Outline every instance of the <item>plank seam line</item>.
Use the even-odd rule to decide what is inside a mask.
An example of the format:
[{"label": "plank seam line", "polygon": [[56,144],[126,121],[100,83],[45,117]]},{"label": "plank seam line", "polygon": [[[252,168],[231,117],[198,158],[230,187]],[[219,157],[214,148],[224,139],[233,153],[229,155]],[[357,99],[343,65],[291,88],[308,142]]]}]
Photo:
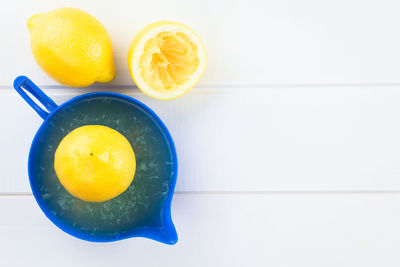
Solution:
[{"label": "plank seam line", "polygon": [[[211,89],[214,88],[256,88],[293,88],[316,87],[399,87],[400,83],[326,83],[328,84],[320,83],[322,84],[314,83],[308,84],[221,84],[211,85],[213,84],[198,85],[194,88],[200,88],[198,89],[207,88]],[[66,89],[79,90],[102,89],[139,89],[136,85],[132,84],[128,84],[114,85],[113,84],[107,85],[96,85],[83,88],[72,88],[60,85],[42,85],[38,84],[42,89]],[[0,85],[0,89],[12,89],[12,84],[8,85]]]},{"label": "plank seam line", "polygon": [[[301,191],[293,191],[289,190],[287,191],[176,191],[175,194],[180,195],[386,195],[391,194],[400,195],[400,190],[345,190],[341,191],[339,190]],[[31,192],[1,192],[0,197],[19,196],[33,196]]]}]

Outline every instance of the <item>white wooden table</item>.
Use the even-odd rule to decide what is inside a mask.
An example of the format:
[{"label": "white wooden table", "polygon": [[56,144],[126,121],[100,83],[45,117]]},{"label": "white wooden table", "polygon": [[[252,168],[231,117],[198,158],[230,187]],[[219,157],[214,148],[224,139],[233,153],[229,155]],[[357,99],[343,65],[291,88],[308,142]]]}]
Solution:
[{"label": "white wooden table", "polygon": [[[0,266],[315,266],[400,266],[400,2],[396,0],[261,0],[235,1],[231,0],[105,1],[16,0],[3,2],[0,9],[0,123]],[[92,243],[75,239],[56,228],[41,212],[30,191],[27,174],[27,157],[31,141],[41,122],[40,118],[12,89],[12,80],[19,74],[27,75],[59,103],[83,93],[102,90],[116,91],[131,95],[147,104],[157,112],[169,128],[176,142],[180,165],[178,180],[172,210],[179,237],[176,246],[168,246],[147,239],[137,238],[111,243]],[[66,5],[87,10],[105,24],[113,40],[117,77],[112,83],[84,89],[73,89],[60,86],[45,75],[36,64],[31,53],[26,22],[30,15]],[[168,102],[157,101],[143,95],[134,85],[129,76],[126,60],[128,46],[135,33],[145,25],[161,19],[183,22],[196,30],[205,42],[208,54],[208,67],[199,85],[184,97]]]}]

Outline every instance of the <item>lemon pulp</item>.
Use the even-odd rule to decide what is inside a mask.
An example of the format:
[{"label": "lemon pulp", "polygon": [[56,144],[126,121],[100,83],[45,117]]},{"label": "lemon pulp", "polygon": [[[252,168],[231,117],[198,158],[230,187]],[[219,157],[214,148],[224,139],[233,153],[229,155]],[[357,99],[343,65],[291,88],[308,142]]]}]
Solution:
[{"label": "lemon pulp", "polygon": [[206,56],[204,46],[200,38],[193,30],[182,24],[174,22],[161,21],[149,25],[140,31],[135,37],[131,44],[128,55],[128,64],[131,76],[137,85],[145,94],[158,99],[166,100],[173,99],[182,95],[189,91],[200,79],[205,69],[206,63]]},{"label": "lemon pulp", "polygon": [[197,45],[189,39],[187,35],[181,32],[161,32],[151,39],[145,44],[144,51],[139,62],[142,75],[144,79],[153,89],[161,91],[175,90],[189,80],[191,75],[195,72],[199,65],[199,59],[197,53]]},{"label": "lemon pulp", "polygon": [[124,192],[129,186],[133,180],[136,167],[135,155],[129,141],[120,133],[108,127],[100,125],[87,125],[75,129],[62,139],[55,153],[54,167],[60,182],[70,194],[85,201],[96,202],[102,202],[113,198]]}]

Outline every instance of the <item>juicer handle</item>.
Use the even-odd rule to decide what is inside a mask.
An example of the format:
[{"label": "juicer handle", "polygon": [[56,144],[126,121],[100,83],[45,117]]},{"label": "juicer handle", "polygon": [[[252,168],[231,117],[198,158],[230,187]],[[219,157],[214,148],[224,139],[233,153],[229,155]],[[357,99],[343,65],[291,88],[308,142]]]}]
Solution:
[{"label": "juicer handle", "polygon": [[[14,81],[13,85],[15,89],[28,104],[44,119],[55,109],[57,108],[57,104],[50,98],[40,89],[28,78],[24,76],[18,76]],[[47,111],[43,110],[24,90],[26,90],[42,104],[46,107]]]}]

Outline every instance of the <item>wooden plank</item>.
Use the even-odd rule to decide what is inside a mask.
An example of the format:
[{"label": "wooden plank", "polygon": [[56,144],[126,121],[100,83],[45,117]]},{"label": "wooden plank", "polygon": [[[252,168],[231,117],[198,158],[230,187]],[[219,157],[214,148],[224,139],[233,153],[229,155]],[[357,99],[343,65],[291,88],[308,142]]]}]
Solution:
[{"label": "wooden plank", "polygon": [[[398,87],[309,87],[247,88],[227,89],[195,89],[187,95],[177,100],[166,102],[150,99],[136,90],[122,89],[117,91],[126,93],[144,102],[157,112],[169,128],[175,140],[180,164],[177,191],[319,191],[400,190],[400,124],[397,116],[400,112],[400,91]],[[0,192],[29,192],[26,165],[30,143],[40,124],[39,116],[14,92],[6,91],[0,97],[0,119],[3,129],[0,141],[0,158],[2,173],[0,181]],[[59,104],[87,90],[49,90],[47,92]]]},{"label": "wooden plank", "polygon": [[23,0],[9,2],[0,9],[0,32],[7,37],[7,41],[3,41],[0,56],[2,63],[0,67],[0,85],[9,85],[15,76],[22,74],[29,75],[43,85],[52,85],[56,84],[41,71],[31,55],[26,21],[32,14],[48,11],[58,7],[69,6],[81,8],[91,13],[103,23],[109,31],[113,41],[117,76],[113,84],[133,84],[129,76],[126,61],[126,57],[129,45],[135,33],[147,24],[162,19],[178,21],[187,24],[197,31],[204,40],[208,54],[208,68],[199,86],[220,85],[236,85],[358,83],[399,83],[400,41],[398,30],[400,28],[399,1],[395,0],[368,1],[362,0],[339,0],[330,2],[314,0],[231,1],[227,0],[215,1],[211,0],[193,1],[170,0],[165,2],[155,0],[139,1],[126,1],[122,0],[106,1],[90,0],[86,1],[40,0],[34,1]]},{"label": "wooden plank", "polygon": [[0,197],[0,210],[2,217],[0,224],[0,246],[1,252],[0,265],[5,266],[119,266],[129,264],[139,266],[308,266],[335,266],[352,267],[357,266],[370,267],[374,266],[396,267],[400,265],[400,259],[397,248],[400,238],[398,227],[400,223],[400,194],[314,194],[220,195],[208,194],[183,195],[177,194],[173,202],[173,218],[176,224],[179,240],[175,246],[169,246],[140,238],[111,243],[91,243],[73,238],[55,227],[41,212],[32,197]]}]

